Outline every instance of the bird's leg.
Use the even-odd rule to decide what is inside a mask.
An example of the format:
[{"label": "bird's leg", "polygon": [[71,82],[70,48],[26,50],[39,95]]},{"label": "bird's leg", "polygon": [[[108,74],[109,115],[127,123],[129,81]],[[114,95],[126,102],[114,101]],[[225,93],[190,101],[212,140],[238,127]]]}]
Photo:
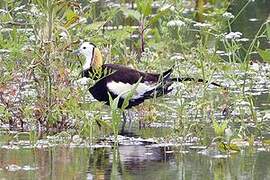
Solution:
[{"label": "bird's leg", "polygon": [[123,118],[123,121],[121,129],[121,134],[125,134],[124,133],[126,122],[126,118],[127,120],[124,110],[122,114]]}]

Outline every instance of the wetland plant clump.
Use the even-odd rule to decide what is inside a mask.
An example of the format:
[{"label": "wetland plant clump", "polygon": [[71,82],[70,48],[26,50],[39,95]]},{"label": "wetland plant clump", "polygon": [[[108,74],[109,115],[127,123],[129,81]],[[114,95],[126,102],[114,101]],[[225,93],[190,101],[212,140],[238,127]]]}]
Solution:
[{"label": "wetland plant clump", "polygon": [[[140,125],[136,126],[134,132],[145,138],[155,137],[163,142],[187,143],[190,138],[196,139],[196,143],[208,147],[216,143],[220,150],[228,151],[233,150],[238,151],[239,139],[253,145],[258,139],[262,143],[270,143],[262,137],[269,130],[267,113],[258,108],[257,99],[262,95],[268,98],[268,92],[270,84],[268,79],[270,68],[267,62],[270,56],[269,50],[265,50],[261,44],[270,39],[270,28],[269,21],[264,21],[253,36],[248,38],[246,33],[237,31],[234,26],[243,10],[250,2],[239,10],[239,14],[229,12],[230,1],[211,1],[206,6],[202,6],[198,3],[188,3],[184,1],[166,3],[162,1],[143,0],[137,0],[133,3],[122,3],[91,1],[49,1],[16,1],[11,3],[5,2],[0,3],[0,69],[1,73],[0,82],[0,117],[1,129],[7,132],[14,131],[28,132],[30,140],[36,140],[45,135],[63,133],[74,135],[74,139],[87,138],[94,142],[112,133],[117,137],[121,119],[118,115],[123,111],[112,106],[115,99],[111,99],[111,106],[107,108],[104,104],[94,101],[87,90],[95,82],[91,80],[83,81],[80,76],[83,60],[74,55],[72,51],[78,48],[82,41],[89,41],[94,43],[102,49],[105,61],[109,63],[119,63],[149,72],[162,72],[170,67],[174,66],[174,77],[192,77],[206,80],[205,83],[175,83],[173,92],[161,99],[155,98],[146,102],[133,110],[133,121]],[[217,81],[228,89],[214,88],[208,82]],[[16,167],[7,167],[11,170]]]}]

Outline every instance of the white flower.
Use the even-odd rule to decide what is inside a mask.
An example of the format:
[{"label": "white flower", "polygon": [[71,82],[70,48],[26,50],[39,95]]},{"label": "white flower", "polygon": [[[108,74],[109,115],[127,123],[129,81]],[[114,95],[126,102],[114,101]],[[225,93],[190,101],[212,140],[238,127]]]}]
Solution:
[{"label": "white flower", "polygon": [[118,3],[115,3],[111,2],[110,4],[109,2],[107,6],[111,8],[120,8],[122,6]]},{"label": "white flower", "polygon": [[131,35],[131,39],[132,38],[136,39],[140,37],[139,36],[138,34],[135,34]]},{"label": "white flower", "polygon": [[68,39],[68,35],[66,31],[63,31],[59,34],[60,38],[61,39],[63,40],[66,39],[64,40]]},{"label": "white flower", "polygon": [[231,32],[227,34],[225,34],[225,39],[239,39],[242,35],[242,33],[240,32]]},{"label": "white flower", "polygon": [[87,85],[89,81],[89,79],[85,77],[82,78],[77,80],[77,83],[80,85]]},{"label": "white flower", "polygon": [[72,137],[72,141],[75,143],[80,143],[82,141],[82,137],[81,139],[79,135],[75,135]]},{"label": "white flower", "polygon": [[193,26],[196,27],[211,27],[211,24],[207,23],[196,22]]},{"label": "white flower", "polygon": [[185,26],[185,22],[184,22],[180,20],[172,20],[168,22],[167,25],[169,27],[178,27]]},{"label": "white flower", "polygon": [[260,69],[260,64],[259,63],[255,63],[253,62],[251,66],[250,64],[251,69],[255,71],[259,71]]},{"label": "white flower", "polygon": [[81,17],[78,22],[79,23],[86,23],[87,21],[87,19],[83,17]]},{"label": "white flower", "polygon": [[35,16],[42,16],[43,15],[39,10],[36,5],[32,4],[31,3],[30,13]]},{"label": "white flower", "polygon": [[175,11],[175,7],[173,6],[171,6],[170,9],[171,11]]},{"label": "white flower", "polygon": [[15,164],[10,164],[12,165],[9,165],[5,168],[9,171],[16,171],[21,170],[21,167]]},{"label": "white flower", "polygon": [[152,8],[159,8],[161,6],[159,2],[155,1],[152,3]]},{"label": "white flower", "polygon": [[31,167],[30,165],[26,165],[22,167],[22,170],[28,171],[37,170],[39,168],[37,167]]},{"label": "white flower", "polygon": [[184,58],[182,54],[178,53],[177,53],[171,57],[170,60],[183,60]]},{"label": "white flower", "polygon": [[228,12],[225,12],[222,16],[226,19],[229,19],[227,20],[232,19],[235,17],[232,13]]},{"label": "white flower", "polygon": [[24,5],[14,8],[14,12],[15,11],[23,10],[25,7],[25,5]]},{"label": "white flower", "polygon": [[220,54],[224,55],[225,52],[220,50],[218,50],[217,49],[216,54]]},{"label": "white flower", "polygon": [[242,38],[240,39],[236,39],[237,42],[246,42],[250,40],[247,38]]},{"label": "white flower", "polygon": [[0,9],[0,13],[7,14],[9,12],[5,10],[3,10],[5,9]]},{"label": "white flower", "polygon": [[30,37],[29,35],[29,41],[33,41],[32,42],[36,41],[36,36],[35,35],[31,35]]},{"label": "white flower", "polygon": [[173,5],[169,4],[167,4],[163,5],[160,9],[160,11],[164,11],[169,9],[171,11],[175,11],[175,7]]}]

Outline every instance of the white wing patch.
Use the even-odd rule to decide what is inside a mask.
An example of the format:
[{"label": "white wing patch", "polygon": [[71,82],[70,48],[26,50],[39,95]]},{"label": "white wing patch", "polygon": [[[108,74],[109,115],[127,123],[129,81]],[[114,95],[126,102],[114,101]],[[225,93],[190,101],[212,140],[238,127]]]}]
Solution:
[{"label": "white wing patch", "polygon": [[[122,98],[126,98],[128,94],[134,87],[134,86],[128,83],[118,82],[113,81],[108,83],[107,82],[107,86],[110,91],[116,95],[120,95]],[[150,83],[139,83],[136,89],[135,88],[134,96],[133,94],[132,99],[136,99],[142,97],[144,93],[145,93],[154,89],[158,86],[155,84],[150,85]]]}]

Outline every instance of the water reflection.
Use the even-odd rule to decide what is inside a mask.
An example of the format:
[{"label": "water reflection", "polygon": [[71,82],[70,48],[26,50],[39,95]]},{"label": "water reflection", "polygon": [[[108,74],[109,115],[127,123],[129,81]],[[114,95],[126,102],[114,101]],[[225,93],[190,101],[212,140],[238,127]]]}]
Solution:
[{"label": "water reflection", "polygon": [[[71,148],[59,145],[57,147],[45,149],[31,149],[9,150],[0,149],[1,160],[0,161],[0,177],[10,179],[96,179],[100,180],[111,179],[270,179],[270,152],[263,152],[251,153],[248,151],[244,151],[239,154],[232,155],[227,158],[215,158],[210,156],[199,154],[197,150],[191,150],[187,153],[173,153],[167,151],[162,147],[134,146],[122,146],[113,149],[105,148],[90,149],[86,148]],[[14,163],[18,166],[27,165],[38,168],[34,170],[27,170],[7,171],[6,166]]]}]

